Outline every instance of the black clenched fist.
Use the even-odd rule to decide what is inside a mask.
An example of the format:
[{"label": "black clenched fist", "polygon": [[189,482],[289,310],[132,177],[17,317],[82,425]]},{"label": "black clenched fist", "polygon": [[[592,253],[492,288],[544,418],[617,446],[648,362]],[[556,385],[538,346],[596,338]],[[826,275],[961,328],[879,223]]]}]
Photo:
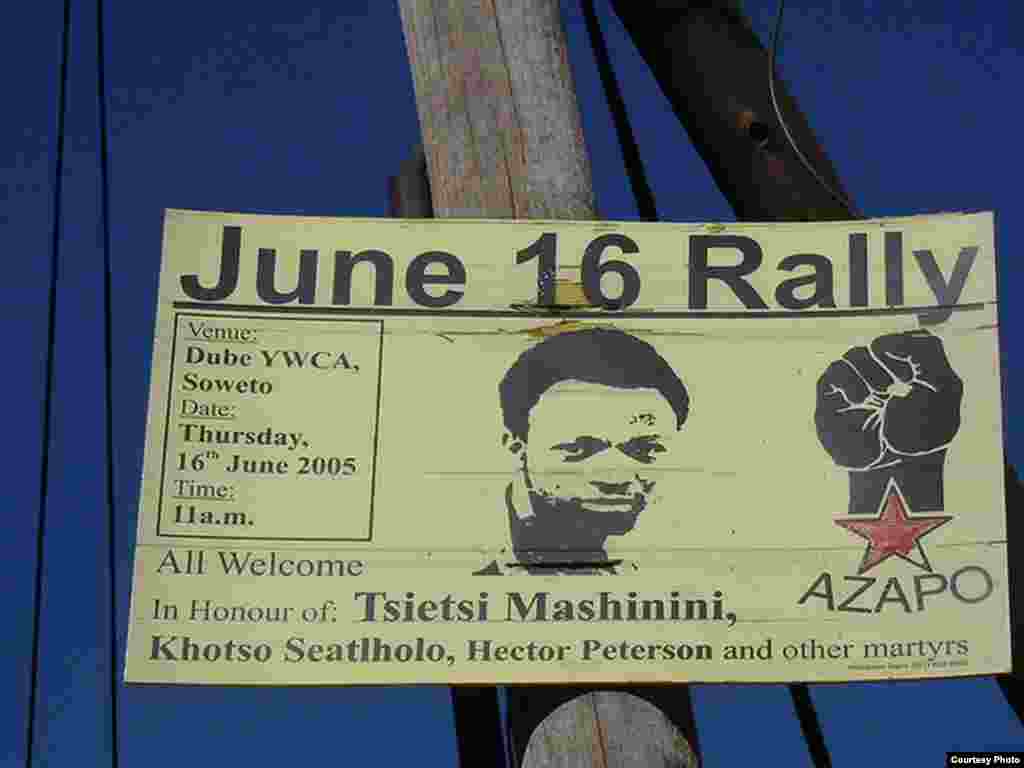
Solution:
[{"label": "black clenched fist", "polygon": [[940,339],[925,330],[882,335],[866,347],[855,347],[830,365],[818,381],[815,420],[819,441],[837,464],[854,471],[878,469],[902,464],[944,450],[959,430],[963,382],[951,367]]}]

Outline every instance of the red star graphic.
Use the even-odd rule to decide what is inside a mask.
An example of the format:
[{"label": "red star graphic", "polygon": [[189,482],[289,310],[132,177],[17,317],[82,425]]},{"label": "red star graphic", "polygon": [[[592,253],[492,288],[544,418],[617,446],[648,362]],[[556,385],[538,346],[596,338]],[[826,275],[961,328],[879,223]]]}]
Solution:
[{"label": "red star graphic", "polygon": [[[835,520],[836,524],[867,540],[868,544],[858,572],[862,574],[890,557],[895,555],[918,567],[930,572],[932,568],[920,543],[922,537],[951,520],[953,516],[913,516],[909,514],[909,508],[901,491],[895,480],[890,479],[877,518],[845,518]],[[920,558],[916,560],[910,556],[914,549]]]}]

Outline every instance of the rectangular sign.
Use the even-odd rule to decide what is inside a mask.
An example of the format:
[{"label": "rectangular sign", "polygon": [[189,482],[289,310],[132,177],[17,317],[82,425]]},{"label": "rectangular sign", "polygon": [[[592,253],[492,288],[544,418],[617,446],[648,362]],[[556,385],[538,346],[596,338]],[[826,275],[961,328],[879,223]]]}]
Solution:
[{"label": "rectangular sign", "polygon": [[126,670],[128,682],[238,684],[741,682],[878,680],[1000,673],[1010,669],[1001,393],[992,213],[956,214],[821,224],[695,224],[535,221],[331,219],[171,211],[166,213]]}]

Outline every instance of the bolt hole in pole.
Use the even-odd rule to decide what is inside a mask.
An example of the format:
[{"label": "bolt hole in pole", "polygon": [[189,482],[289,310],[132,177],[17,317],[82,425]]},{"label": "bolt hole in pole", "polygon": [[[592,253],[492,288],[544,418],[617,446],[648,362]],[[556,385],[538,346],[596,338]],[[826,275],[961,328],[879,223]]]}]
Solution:
[{"label": "bolt hole in pole", "polygon": [[750,139],[756,144],[759,149],[766,149],[771,137],[771,132],[767,124],[753,119],[748,125],[747,132]]},{"label": "bolt hole in pole", "polygon": [[735,124],[739,135],[747,138],[761,151],[767,151],[772,147],[773,133],[771,126],[765,122],[751,109],[740,109],[736,115]]}]

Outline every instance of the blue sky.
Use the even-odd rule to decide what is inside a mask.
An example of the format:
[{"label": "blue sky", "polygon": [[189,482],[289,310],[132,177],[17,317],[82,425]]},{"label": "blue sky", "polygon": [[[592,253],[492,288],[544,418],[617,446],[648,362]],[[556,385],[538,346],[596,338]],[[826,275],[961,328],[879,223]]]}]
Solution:
[{"label": "blue sky", "polygon": [[[125,628],[164,207],[347,216],[387,216],[386,181],[419,140],[415,104],[396,3],[391,0],[261,3],[179,1],[172,6],[105,0],[102,45],[108,146],[109,241],[113,270],[113,447],[120,640]],[[97,0],[71,0],[65,115],[57,115],[65,9],[59,1],[38,0],[8,13],[18,21],[0,28],[0,61],[12,106],[0,123],[0,176],[3,242],[13,271],[0,312],[14,345],[4,375],[8,404],[8,535],[0,539],[0,580],[7,616],[0,629],[0,766],[23,765],[40,469],[50,256],[57,247],[59,274],[54,318],[55,358],[36,735],[37,765],[104,765],[109,763],[108,622],[102,278],[103,243]],[[1007,445],[1012,462],[1024,463],[1024,422],[1012,396],[1024,379],[1024,358],[1009,349],[1024,323],[1024,311],[1013,299],[1024,287],[1016,255],[1024,244],[1019,88],[1024,71],[1024,11],[1009,1],[792,2],[787,7],[780,68],[861,210],[870,217],[958,210],[995,210],[1001,271],[1003,360],[1009,396]],[[134,686],[120,689],[121,765],[239,764],[311,764],[336,753],[345,765],[457,764],[447,688],[263,689]],[[880,764],[939,765],[946,749],[1024,748],[1024,731],[991,680],[812,687],[836,767],[889,751]],[[596,2],[663,221],[731,221],[733,215],[605,0]],[[695,686],[694,704],[706,766],[737,765],[769,754],[781,764],[810,765],[784,687]],[[607,219],[634,220],[636,213],[576,0],[561,0],[600,210]],[[747,0],[746,9],[763,41],[773,28],[775,1]],[[63,120],[65,142],[59,156],[57,135]]]}]

